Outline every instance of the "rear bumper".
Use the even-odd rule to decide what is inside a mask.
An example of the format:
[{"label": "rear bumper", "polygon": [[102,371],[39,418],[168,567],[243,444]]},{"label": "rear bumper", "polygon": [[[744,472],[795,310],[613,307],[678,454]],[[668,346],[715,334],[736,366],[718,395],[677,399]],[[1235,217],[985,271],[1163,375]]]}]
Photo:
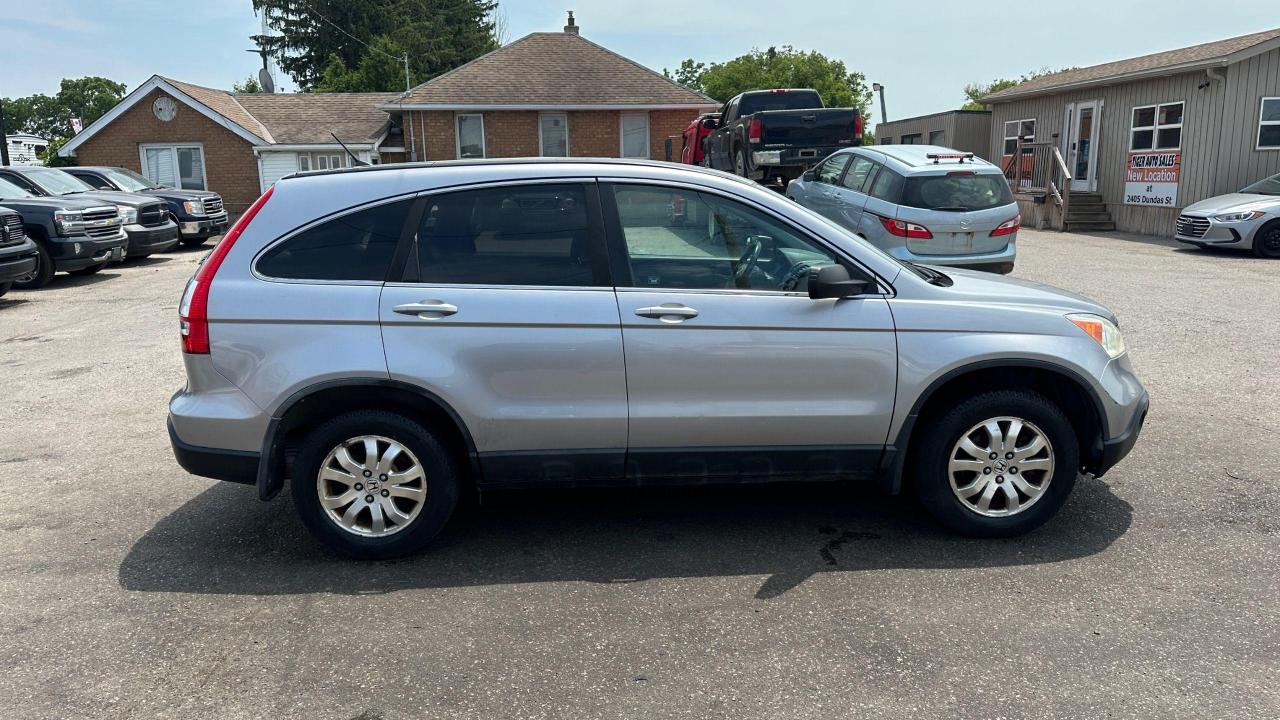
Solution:
[{"label": "rear bumper", "polygon": [[9,282],[27,276],[36,269],[37,261],[37,249],[33,241],[26,239],[23,243],[15,246],[0,249],[0,283]]},{"label": "rear bumper", "polygon": [[179,232],[177,224],[168,219],[163,225],[147,227],[140,225],[129,225],[124,227],[128,238],[128,256],[133,257],[139,257],[158,252],[162,252],[171,248],[177,244],[179,239]]},{"label": "rear bumper", "polygon": [[211,216],[207,218],[183,221],[179,223],[179,229],[182,237],[187,238],[208,237],[222,233],[228,225],[228,215],[224,212],[219,215]]},{"label": "rear bumper", "polygon": [[176,460],[183,469],[194,475],[243,484],[256,484],[260,453],[202,447],[183,442],[177,435],[172,419],[168,419],[167,427],[172,447]]},{"label": "rear bumper", "polygon": [[925,255],[915,253],[903,245],[885,249],[888,253],[899,259],[925,265],[947,266],[1007,274],[1013,270],[1016,259],[1016,239],[1010,241],[1003,250],[993,253],[965,255]]}]

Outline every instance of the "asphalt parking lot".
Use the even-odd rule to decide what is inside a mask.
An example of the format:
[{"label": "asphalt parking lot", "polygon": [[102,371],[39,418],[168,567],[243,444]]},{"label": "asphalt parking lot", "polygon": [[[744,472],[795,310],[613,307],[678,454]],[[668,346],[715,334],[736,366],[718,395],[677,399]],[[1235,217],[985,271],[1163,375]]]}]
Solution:
[{"label": "asphalt parking lot", "polygon": [[976,718],[1275,718],[1280,708],[1280,265],[1239,254],[1208,253],[1116,238],[1023,231],[1017,275],[1085,293],[1115,308],[1153,404],[1144,435],[1131,456],[1104,479],[1082,482],[1057,519],[1026,538],[978,542],[947,536],[911,505],[860,487],[816,485],[494,495],[460,514],[438,543],[421,557],[391,563],[355,563],[330,556],[304,532],[285,494],[264,505],[251,489],[188,476],[173,460],[164,426],[167,399],[183,381],[176,322],[176,301],[201,252],[176,252],[0,299],[0,490],[7,502],[0,524],[0,716],[16,718],[619,718],[961,717]]}]

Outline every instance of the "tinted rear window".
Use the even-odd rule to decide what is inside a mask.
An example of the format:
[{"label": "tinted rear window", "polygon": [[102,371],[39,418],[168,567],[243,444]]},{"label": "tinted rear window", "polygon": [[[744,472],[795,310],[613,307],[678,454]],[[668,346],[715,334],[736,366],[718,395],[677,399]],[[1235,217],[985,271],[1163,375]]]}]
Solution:
[{"label": "tinted rear window", "polygon": [[1002,175],[986,174],[982,175],[940,175],[907,177],[898,203],[905,206],[926,209],[964,212],[990,209],[1013,203],[1014,199],[1007,183]]},{"label": "tinted rear window", "polygon": [[762,111],[811,109],[823,107],[817,92],[790,91],[788,92],[769,92],[745,96],[740,100],[739,117]]},{"label": "tinted rear window", "polygon": [[403,200],[354,212],[307,229],[267,251],[258,262],[257,269],[264,276],[283,279],[381,281],[386,278],[391,260],[403,229],[412,200]]}]

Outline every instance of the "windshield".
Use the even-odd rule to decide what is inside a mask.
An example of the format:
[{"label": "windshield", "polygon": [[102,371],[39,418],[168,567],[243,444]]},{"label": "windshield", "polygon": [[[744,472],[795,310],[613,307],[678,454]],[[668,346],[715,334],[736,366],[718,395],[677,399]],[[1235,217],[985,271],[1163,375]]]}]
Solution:
[{"label": "windshield", "polygon": [[81,180],[63,171],[54,169],[40,169],[24,173],[25,177],[45,191],[57,195],[64,195],[88,191],[92,191],[94,188]]},{"label": "windshield", "polygon": [[1277,174],[1250,185],[1241,190],[1242,193],[1252,193],[1275,196],[1280,195],[1280,174]]},{"label": "windshield", "polygon": [[121,168],[114,168],[101,171],[110,181],[125,191],[134,192],[151,189],[159,189],[163,187],[153,182],[133,171]]},{"label": "windshield", "polygon": [[780,92],[766,92],[744,96],[741,101],[738,113],[740,117],[763,111],[813,109],[822,107],[821,99],[815,91],[782,91]]},{"label": "windshield", "polygon": [[945,175],[913,176],[906,179],[899,205],[930,210],[964,212],[985,210],[1015,203],[1008,184],[1003,175],[989,174],[949,174]]},{"label": "windshield", "polygon": [[32,198],[36,196],[3,178],[0,178],[0,199],[27,198]]}]

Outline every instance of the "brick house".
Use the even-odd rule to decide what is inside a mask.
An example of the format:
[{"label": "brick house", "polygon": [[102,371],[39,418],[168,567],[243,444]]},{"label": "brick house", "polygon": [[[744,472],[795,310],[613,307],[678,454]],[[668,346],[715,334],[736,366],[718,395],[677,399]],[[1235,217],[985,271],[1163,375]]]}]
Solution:
[{"label": "brick house", "polygon": [[362,161],[374,164],[418,160],[536,156],[665,158],[665,140],[673,137],[678,160],[680,132],[696,115],[716,107],[716,102],[581,37],[571,15],[562,33],[533,33],[403,93],[326,93],[258,94],[232,93],[154,75],[62,147],[59,153],[82,164],[127,167],[168,186],[218,191],[231,212],[241,211],[277,179],[294,172],[347,166],[351,162],[335,135]]}]

